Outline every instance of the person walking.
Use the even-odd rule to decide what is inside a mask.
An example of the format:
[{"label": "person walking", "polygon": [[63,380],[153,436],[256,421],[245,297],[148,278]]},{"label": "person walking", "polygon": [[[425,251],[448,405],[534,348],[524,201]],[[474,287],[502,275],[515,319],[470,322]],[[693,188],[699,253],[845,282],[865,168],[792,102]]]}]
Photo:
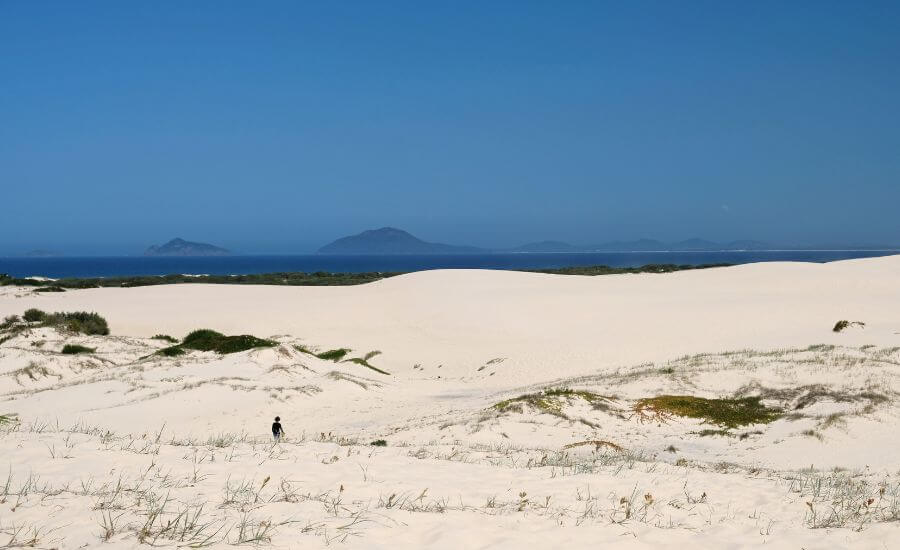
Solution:
[{"label": "person walking", "polygon": [[284,433],[282,426],[280,422],[280,417],[276,416],[273,424],[272,425],[272,429],[273,437],[276,443],[280,441]]}]

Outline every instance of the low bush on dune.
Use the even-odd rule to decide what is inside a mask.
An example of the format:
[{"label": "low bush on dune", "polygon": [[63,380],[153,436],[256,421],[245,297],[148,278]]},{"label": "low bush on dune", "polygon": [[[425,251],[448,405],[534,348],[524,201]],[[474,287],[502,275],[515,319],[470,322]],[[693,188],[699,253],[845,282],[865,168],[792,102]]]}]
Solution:
[{"label": "low bush on dune", "polygon": [[20,322],[19,316],[15,315],[11,315],[4,318],[2,322],[0,322],[0,331],[4,331],[12,328]]},{"label": "low bush on dune", "polygon": [[766,407],[759,397],[749,397],[725,399],[708,399],[694,396],[676,395],[664,395],[655,397],[641,399],[633,407],[634,412],[641,418],[652,420],[666,419],[667,417],[676,416],[700,419],[708,423],[730,428],[748,425],[769,423],[779,418],[783,412],[779,409]]},{"label": "low bush on dune", "polygon": [[349,362],[363,366],[381,374],[390,375],[390,373],[381,369],[370,364],[367,359],[363,358],[352,358],[345,361],[345,362]]},{"label": "low bush on dune", "polygon": [[93,353],[95,350],[95,348],[90,348],[85,346],[72,344],[66,344],[62,349],[62,354],[70,354]]},{"label": "low bush on dune", "polygon": [[857,321],[840,320],[833,326],[833,332],[839,333],[845,329],[854,326],[865,327],[865,323]]},{"label": "low bush on dune", "polygon": [[171,346],[158,350],[156,353],[163,356],[178,356],[183,355],[186,353],[183,349],[178,346]]},{"label": "low bush on dune", "polygon": [[222,354],[229,354],[262,347],[271,347],[278,344],[271,340],[262,339],[249,335],[226,336],[216,331],[205,329],[199,329],[188,334],[179,345],[169,347],[156,352],[165,356],[173,356],[182,355],[186,350],[213,351]]},{"label": "low bush on dune", "polygon": [[81,312],[63,312],[47,313],[41,310],[32,308],[25,311],[22,318],[28,322],[37,322],[44,326],[48,326],[89,335],[108,335],[110,331],[106,320],[97,313],[80,311]]},{"label": "low bush on dune", "polygon": [[316,354],[315,355],[319,358],[324,360],[328,360],[336,362],[341,361],[351,350],[347,348],[339,348]]},{"label": "low bush on dune", "polygon": [[179,341],[178,340],[168,335],[164,334],[157,334],[153,336],[152,335],[151,339],[161,340],[166,341],[172,343],[176,343]]},{"label": "low bush on dune", "polygon": [[32,308],[25,311],[23,315],[23,319],[27,322],[38,322],[43,320],[47,314],[41,310],[34,308]]},{"label": "low bush on dune", "polygon": [[373,446],[384,447],[388,446],[386,440],[382,439],[378,439],[371,442],[372,447]]},{"label": "low bush on dune", "polygon": [[65,292],[64,288],[60,286],[52,285],[54,286],[44,286],[36,288],[32,291],[37,293],[44,292]]},{"label": "low bush on dune", "polygon": [[379,351],[372,351],[368,353],[363,357],[344,359],[352,350],[348,348],[342,348],[334,349],[319,353],[313,351],[302,345],[295,345],[294,348],[299,351],[316,357],[320,359],[336,362],[349,362],[363,366],[384,375],[390,375],[390,373],[379,368],[369,363],[369,360],[382,353]]},{"label": "low bush on dune", "polygon": [[494,409],[502,413],[510,412],[523,413],[526,407],[539,410],[544,413],[567,418],[563,412],[564,405],[572,399],[582,399],[596,409],[608,409],[608,404],[613,398],[584,390],[576,390],[565,388],[555,388],[536,393],[523,395],[501,401],[493,405]]}]

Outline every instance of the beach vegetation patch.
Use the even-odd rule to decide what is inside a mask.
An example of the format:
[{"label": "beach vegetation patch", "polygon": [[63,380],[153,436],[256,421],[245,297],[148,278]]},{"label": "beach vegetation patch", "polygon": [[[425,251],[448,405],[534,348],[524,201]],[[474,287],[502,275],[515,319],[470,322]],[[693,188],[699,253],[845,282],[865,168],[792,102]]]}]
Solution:
[{"label": "beach vegetation patch", "polygon": [[381,374],[390,375],[390,373],[379,368],[369,363],[369,359],[371,359],[381,353],[380,351],[374,351],[367,353],[363,358],[351,358],[344,361],[345,362],[349,362],[363,366]]},{"label": "beach vegetation patch", "polygon": [[156,354],[164,356],[171,357],[183,355],[186,353],[181,347],[177,346],[172,346],[164,348],[157,351]]},{"label": "beach vegetation patch", "polygon": [[862,328],[866,327],[864,322],[857,321],[839,320],[834,326],[832,330],[837,333],[841,332],[846,329],[855,326]]},{"label": "beach vegetation patch", "polygon": [[612,398],[584,390],[576,390],[565,388],[555,388],[536,393],[527,394],[498,402],[491,407],[501,413],[523,413],[526,408],[534,409],[547,414],[567,418],[563,411],[564,406],[572,400],[579,399],[586,401],[595,409],[605,410]]},{"label": "beach vegetation patch", "polygon": [[31,323],[39,322],[41,326],[46,326],[68,331],[90,335],[108,335],[110,331],[106,320],[97,313],[80,311],[72,312],[62,312],[48,313],[38,309],[32,308],[25,311],[23,315],[24,320]]},{"label": "beach vegetation patch", "polygon": [[599,449],[606,448],[618,452],[624,452],[625,449],[620,445],[611,441],[605,440],[589,440],[568,444],[563,446],[563,449],[569,449],[586,446],[593,446],[597,452],[601,450]]},{"label": "beach vegetation patch", "polygon": [[250,335],[241,335],[227,336],[211,329],[199,329],[188,334],[180,344],[158,350],[158,354],[166,356],[173,356],[182,355],[186,350],[211,351],[221,354],[229,354],[264,347],[272,347],[278,344],[274,341],[260,338]]},{"label": "beach vegetation patch", "polygon": [[14,327],[15,326],[20,323],[21,320],[19,316],[15,315],[11,315],[4,318],[2,322],[0,322],[0,331],[4,331]]},{"label": "beach vegetation patch", "polygon": [[43,320],[46,315],[46,313],[41,310],[34,308],[30,308],[23,313],[23,319],[27,322],[38,322]]},{"label": "beach vegetation patch", "polygon": [[353,350],[346,348],[339,348],[330,350],[323,352],[316,352],[305,346],[297,344],[293,346],[299,352],[314,356],[320,359],[335,362],[349,362],[363,366],[381,374],[390,375],[390,373],[372,365],[369,360],[382,353],[376,350],[367,353],[364,357],[343,359]]},{"label": "beach vegetation patch", "polygon": [[754,424],[766,424],[778,419],[782,413],[780,409],[766,407],[759,397],[752,397],[717,399],[708,399],[694,396],[676,395],[663,395],[655,397],[641,399],[634,405],[633,410],[640,418],[650,420],[665,419],[676,416],[700,419],[706,423],[713,424],[726,428],[734,428]]},{"label": "beach vegetation patch", "polygon": [[388,446],[386,440],[382,439],[378,439],[371,442],[371,446],[384,447]]},{"label": "beach vegetation patch", "polygon": [[340,348],[336,349],[330,350],[320,353],[314,355],[319,358],[325,360],[329,360],[335,362],[341,361],[351,350],[347,348]]},{"label": "beach vegetation patch", "polygon": [[153,336],[152,335],[151,339],[161,340],[166,341],[172,343],[178,343],[178,340],[173,337],[166,334],[157,334]]},{"label": "beach vegetation patch", "polygon": [[70,354],[93,353],[96,349],[80,345],[74,344],[66,344],[62,349],[62,354]]},{"label": "beach vegetation patch", "polygon": [[32,291],[37,293],[44,292],[66,292],[65,288],[57,285],[52,285],[50,286],[42,286],[36,288]]}]

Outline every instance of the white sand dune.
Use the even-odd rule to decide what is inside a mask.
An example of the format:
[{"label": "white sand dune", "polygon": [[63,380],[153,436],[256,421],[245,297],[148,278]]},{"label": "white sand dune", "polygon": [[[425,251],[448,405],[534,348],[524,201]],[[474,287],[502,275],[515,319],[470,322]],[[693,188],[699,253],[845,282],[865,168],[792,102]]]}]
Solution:
[{"label": "white sand dune", "polygon": [[[0,548],[9,540],[56,548],[261,544],[279,548],[335,546],[370,548],[671,547],[692,543],[715,548],[892,548],[900,543],[900,441],[895,437],[900,410],[900,256],[822,264],[768,263],[679,273],[586,277],[471,270],[423,271],[355,287],[282,287],[192,284],[38,294],[0,286],[0,318],[34,307],[47,311],[96,310],[110,322],[112,336],[84,336],[31,327],[0,343],[0,414],[15,413],[18,419],[0,424],[0,472],[9,472],[9,483],[0,497]],[[724,428],[695,418],[636,414],[639,399],[668,394],[704,397],[757,397],[780,413],[775,421]],[[164,358],[152,352],[169,344],[149,337],[161,333],[181,337],[198,327],[275,339],[279,345],[222,356],[208,351]],[[351,348],[348,358],[381,351],[369,360],[387,376],[357,363],[326,361],[297,349]],[[275,413],[282,416],[289,439],[273,448],[267,429]],[[564,387],[578,391],[538,400],[518,397]],[[61,355],[63,344],[83,344],[97,350],[84,355]],[[866,323],[835,334],[831,328],[841,318]],[[368,445],[385,438],[386,448]]]}]

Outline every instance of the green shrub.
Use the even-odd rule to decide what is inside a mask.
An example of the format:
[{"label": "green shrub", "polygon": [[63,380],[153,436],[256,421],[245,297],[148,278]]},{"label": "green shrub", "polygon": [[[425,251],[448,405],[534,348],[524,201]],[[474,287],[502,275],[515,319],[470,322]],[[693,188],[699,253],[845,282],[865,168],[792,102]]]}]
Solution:
[{"label": "green shrub", "polygon": [[51,286],[43,286],[35,288],[32,292],[65,292],[65,290],[62,286],[53,285]]},{"label": "green shrub", "polygon": [[110,331],[106,320],[98,314],[80,311],[82,312],[74,312],[54,313],[46,322],[50,324],[61,324],[71,331],[91,335],[108,335]]},{"label": "green shrub", "polygon": [[372,447],[373,446],[384,447],[388,446],[386,440],[382,439],[378,439],[371,442]]},{"label": "green shrub", "polygon": [[69,354],[92,353],[95,351],[95,348],[90,348],[85,346],[72,344],[68,344],[63,347],[62,352],[64,354]]},{"label": "green shrub", "polygon": [[751,424],[770,423],[781,416],[781,409],[769,408],[762,404],[760,397],[750,397],[726,399],[709,399],[692,396],[678,395],[663,395],[655,397],[642,399],[637,402],[633,409],[639,417],[658,417],[679,416],[700,419],[706,422],[728,428],[733,428]]},{"label": "green shrub", "polygon": [[226,336],[218,332],[207,329],[199,329],[188,334],[179,346],[174,346],[164,349],[171,350],[163,355],[181,355],[171,348],[177,348],[183,352],[184,348],[201,351],[214,351],[221,354],[229,354],[261,347],[271,347],[278,344],[274,341],[262,339],[249,335]]},{"label": "green shrub", "polygon": [[190,333],[182,340],[182,347],[203,351],[213,351],[215,347],[225,336],[218,332],[208,329],[198,329]]},{"label": "green shrub", "polygon": [[566,418],[562,408],[571,400],[580,399],[585,401],[595,409],[605,409],[608,402],[613,400],[609,397],[585,390],[574,390],[566,388],[552,388],[536,393],[523,395],[501,401],[493,405],[493,408],[502,413],[510,412],[521,413],[525,411],[526,406],[540,411],[544,413]]},{"label": "green shrub", "polygon": [[351,350],[347,348],[339,348],[316,354],[317,357],[324,360],[329,360],[337,362],[343,359]]},{"label": "green shrub", "polygon": [[23,318],[26,322],[38,322],[43,321],[47,314],[41,310],[33,308],[24,311]]},{"label": "green shrub", "polygon": [[372,365],[364,358],[351,358],[343,362],[351,362],[368,368],[381,374],[390,375],[390,373],[376,367]]},{"label": "green shrub", "polygon": [[163,356],[178,356],[183,355],[186,353],[181,347],[177,346],[172,346],[164,348],[157,351],[156,353]]},{"label": "green shrub", "polygon": [[29,322],[40,322],[44,326],[50,326],[84,334],[93,335],[109,335],[109,328],[107,322],[103,317],[96,313],[90,312],[57,312],[50,314],[37,309],[32,308],[25,311],[23,318]]},{"label": "green shrub", "polygon": [[2,323],[0,323],[0,331],[5,330],[11,328],[20,322],[19,316],[15,315],[11,315],[4,318]]},{"label": "green shrub", "polygon": [[164,334],[157,334],[153,336],[152,335],[151,339],[154,339],[166,341],[172,343],[176,343],[179,341],[178,340],[168,335]]},{"label": "green shrub", "polygon": [[222,339],[214,351],[223,354],[235,353],[255,348],[266,347],[272,347],[278,344],[273,341],[262,339],[249,335],[238,335],[236,336],[227,336]]},{"label": "green shrub", "polygon": [[865,327],[865,322],[855,321],[851,322],[847,320],[840,320],[833,326],[833,332],[837,333],[842,331],[847,328],[854,326]]}]

